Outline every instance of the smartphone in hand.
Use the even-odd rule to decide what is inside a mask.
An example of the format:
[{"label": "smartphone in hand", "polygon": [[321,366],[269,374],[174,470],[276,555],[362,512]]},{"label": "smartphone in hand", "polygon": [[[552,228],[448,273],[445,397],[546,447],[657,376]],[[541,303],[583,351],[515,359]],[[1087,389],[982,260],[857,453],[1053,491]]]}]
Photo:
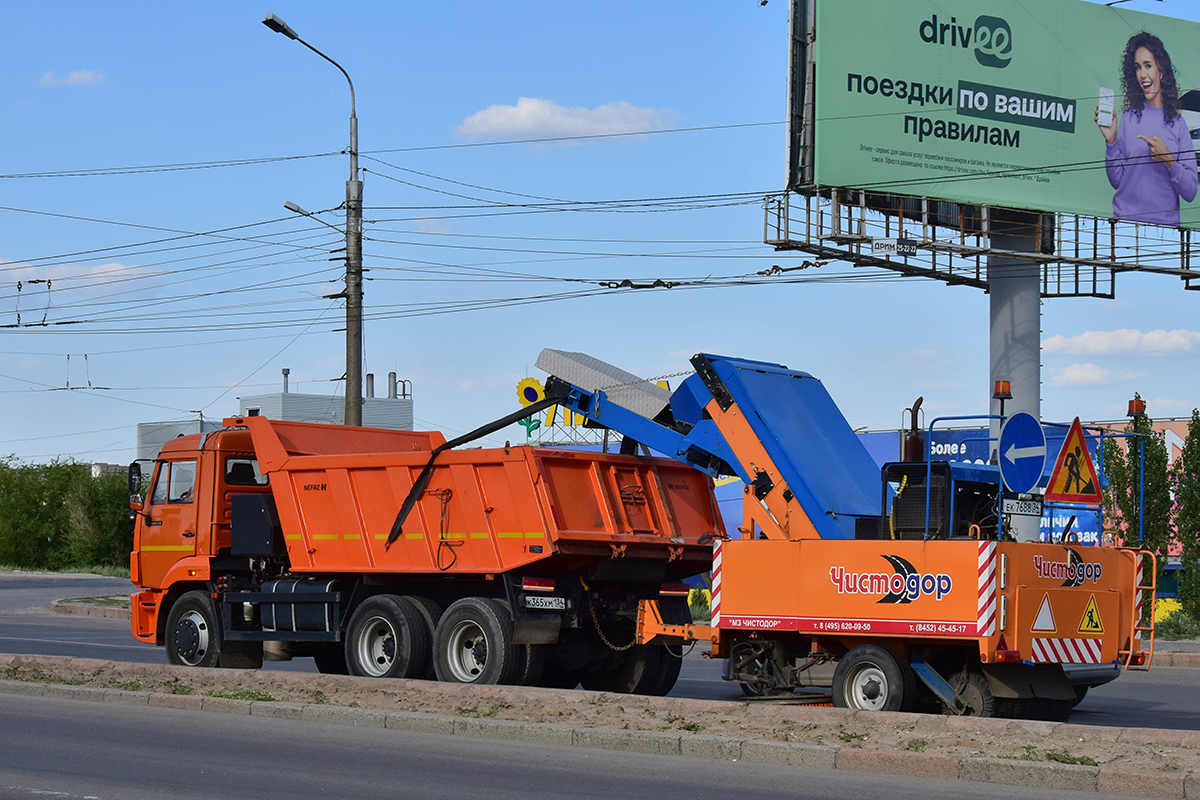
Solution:
[{"label": "smartphone in hand", "polygon": [[1110,88],[1102,87],[1099,90],[1098,116],[1097,121],[1099,126],[1108,128],[1112,127],[1114,118],[1115,96],[1114,90]]}]

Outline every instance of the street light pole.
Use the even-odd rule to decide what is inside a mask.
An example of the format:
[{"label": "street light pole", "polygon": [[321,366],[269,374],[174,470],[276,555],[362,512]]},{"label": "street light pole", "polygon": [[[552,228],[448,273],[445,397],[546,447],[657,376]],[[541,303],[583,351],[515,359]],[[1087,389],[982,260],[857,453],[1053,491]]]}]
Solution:
[{"label": "street light pole", "polygon": [[270,29],[300,43],[335,66],[344,76],[349,84],[351,99],[350,126],[350,176],[346,183],[346,261],[345,284],[346,312],[346,373],[344,424],[359,427],[362,423],[362,297],[362,183],[358,178],[358,126],[356,113],[354,88],[350,76],[340,64],[304,40],[280,18],[273,14],[269,14],[261,21]]}]

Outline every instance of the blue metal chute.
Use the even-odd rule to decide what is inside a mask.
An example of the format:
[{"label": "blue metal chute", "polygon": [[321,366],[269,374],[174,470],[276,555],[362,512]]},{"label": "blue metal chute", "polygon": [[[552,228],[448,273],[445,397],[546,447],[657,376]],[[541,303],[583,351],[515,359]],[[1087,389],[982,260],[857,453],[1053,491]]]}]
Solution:
[{"label": "blue metal chute", "polygon": [[879,469],[819,380],[809,374],[774,364],[702,354],[692,360],[713,397],[737,404],[760,442],[822,538],[854,538],[856,518],[878,516],[881,481]]},{"label": "blue metal chute", "polygon": [[[774,490],[795,498],[822,538],[854,538],[857,518],[878,516],[881,481],[879,469],[817,378],[776,364],[702,354],[691,359],[698,374],[687,377],[663,407],[661,401],[631,393],[628,375],[582,354],[544,351],[539,364],[558,365],[586,386],[552,375],[546,382],[547,397],[603,426],[716,477],[735,474],[748,485],[766,465],[750,463],[748,455],[736,452],[705,408],[715,401],[722,412],[736,405],[774,465]],[[605,383],[612,389],[619,389],[640,402],[639,410],[609,397]]]}]

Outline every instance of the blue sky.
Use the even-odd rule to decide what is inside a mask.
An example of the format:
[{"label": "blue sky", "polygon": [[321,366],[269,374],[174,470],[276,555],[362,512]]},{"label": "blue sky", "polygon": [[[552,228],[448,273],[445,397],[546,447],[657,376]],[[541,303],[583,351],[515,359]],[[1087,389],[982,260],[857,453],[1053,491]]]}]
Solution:
[{"label": "blue sky", "polygon": [[[287,366],[294,390],[341,394],[344,310],[326,296],[339,291],[338,232],[283,210],[285,200],[314,211],[336,208],[344,197],[349,98],[344,79],[330,64],[259,23],[273,11],[350,72],[357,92],[366,213],[365,370],[412,381],[418,426],[457,434],[516,409],[515,389],[544,347],[584,351],[648,378],[683,371],[691,354],[704,351],[777,362],[820,376],[854,427],[898,427],[902,409],[924,394],[927,415],[987,413],[988,299],[981,291],[923,280],[738,286],[736,278],[803,260],[763,246],[761,197],[784,186],[787,3],[783,0],[575,3],[212,3],[180,8],[156,3],[5,4],[0,10],[3,173],[0,190],[0,325],[27,325],[0,329],[0,451],[28,460],[128,461],[133,455],[137,422],[236,414],[238,396],[275,391]],[[1118,281],[1117,300],[1050,300],[1043,305],[1043,417],[1118,419],[1136,390],[1156,417],[1187,415],[1200,402],[1198,297],[1168,277],[1127,275]],[[719,287],[606,292],[603,281],[705,279]],[[1125,8],[1197,19],[1194,3],[1135,0]],[[646,130],[666,133],[530,143],[525,140]],[[321,217],[339,227],[339,211]]]}]

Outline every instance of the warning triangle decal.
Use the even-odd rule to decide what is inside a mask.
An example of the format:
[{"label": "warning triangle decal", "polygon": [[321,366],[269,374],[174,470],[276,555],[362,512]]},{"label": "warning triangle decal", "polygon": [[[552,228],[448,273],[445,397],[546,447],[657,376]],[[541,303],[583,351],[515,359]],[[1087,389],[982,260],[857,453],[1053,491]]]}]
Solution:
[{"label": "warning triangle decal", "polygon": [[1056,627],[1054,622],[1048,592],[1044,597],[1036,618],[1030,631],[1052,632],[1056,632]]},{"label": "warning triangle decal", "polygon": [[1096,602],[1094,593],[1090,598],[1089,602],[1081,619],[1078,629],[1078,633],[1104,633],[1104,628]]},{"label": "warning triangle decal", "polygon": [[1101,504],[1100,482],[1078,417],[1076,417],[1061,448],[1045,494],[1045,500],[1049,502],[1061,502],[1095,504]]}]

